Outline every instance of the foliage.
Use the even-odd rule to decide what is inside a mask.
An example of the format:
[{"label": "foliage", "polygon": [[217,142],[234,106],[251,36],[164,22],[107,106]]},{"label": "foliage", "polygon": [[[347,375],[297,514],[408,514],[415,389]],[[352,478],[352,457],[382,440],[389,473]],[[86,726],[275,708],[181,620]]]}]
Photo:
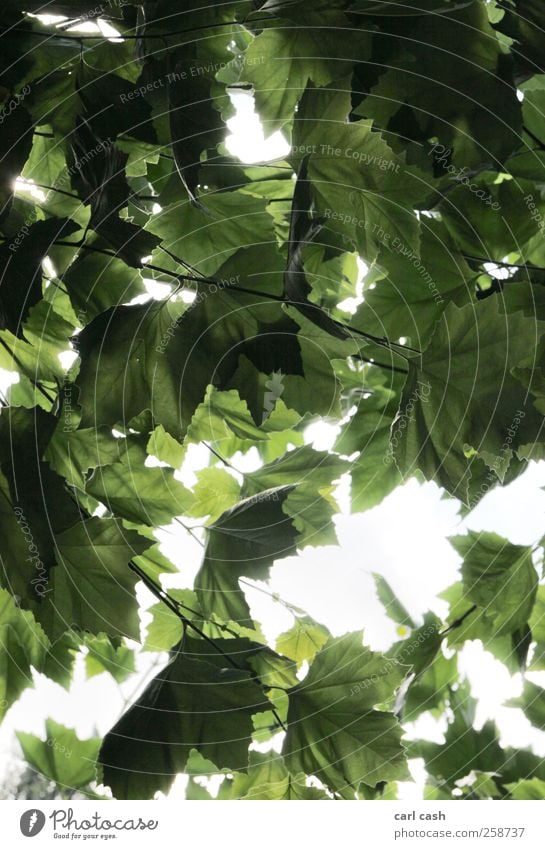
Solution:
[{"label": "foliage", "polygon": [[[67,16],[61,25],[38,14],[41,4],[8,0],[3,13],[0,67],[0,373],[11,377],[0,415],[0,719],[40,673],[68,689],[79,654],[89,677],[105,673],[122,682],[137,669],[140,652],[168,653],[160,671],[104,738],[85,739],[48,719],[45,739],[18,733],[27,763],[60,788],[151,799],[186,772],[188,798],[211,798],[201,777],[222,775],[218,798],[311,799],[393,798],[411,757],[425,758],[429,798],[544,798],[545,770],[538,757],[501,748],[494,722],[476,727],[472,698],[457,668],[457,651],[477,639],[513,672],[544,669],[543,585],[536,567],[540,547],[520,547],[495,535],[471,533],[451,541],[462,562],[460,580],[443,593],[450,613],[415,622],[380,573],[375,576],[378,597],[401,637],[386,653],[371,651],[360,632],[339,636],[285,602],[294,622],[269,646],[246,595],[249,580],[264,588],[273,564],[307,547],[335,543],[336,485],[349,474],[353,511],[370,510],[411,476],[436,483],[467,512],[492,488],[515,480],[532,460],[543,459],[545,292],[545,77],[540,71],[545,13],[540,3],[424,0],[393,5],[366,0],[203,3],[104,3],[100,17],[121,34],[115,41],[79,23],[97,22],[97,4],[49,2],[48,13]],[[234,92],[252,94],[266,135],[280,130],[292,148],[281,162],[247,164],[230,155],[224,141]],[[204,553],[192,587],[157,542],[163,528],[201,540]],[[411,721],[424,712],[451,717],[443,746],[404,737]],[[515,706],[539,729],[545,728],[544,691],[528,679]],[[331,452],[315,450],[305,437],[310,424],[324,421],[339,428]],[[209,453],[194,477],[180,473],[201,448]],[[156,599],[145,618],[137,593],[145,587]],[[251,457],[253,472],[238,472],[239,458]],[[279,744],[263,755],[251,743]]]}]

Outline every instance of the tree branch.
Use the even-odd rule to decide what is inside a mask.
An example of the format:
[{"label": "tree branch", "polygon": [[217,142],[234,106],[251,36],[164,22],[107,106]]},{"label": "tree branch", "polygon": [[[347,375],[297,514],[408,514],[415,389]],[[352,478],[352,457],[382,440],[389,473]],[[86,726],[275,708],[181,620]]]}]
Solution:
[{"label": "tree branch", "polygon": [[441,631],[438,635],[442,637],[450,633],[454,630],[460,627],[467,618],[477,609],[477,605],[474,604],[461,616],[448,626],[445,630]]},{"label": "tree branch", "polygon": [[[177,616],[181,621],[185,628],[190,628],[196,633],[227,661],[232,667],[240,671],[247,672],[263,687],[262,683],[254,670],[248,669],[241,666],[210,637],[190,619],[183,614],[179,607],[177,602],[169,596],[169,594],[160,587],[141,569],[133,561],[129,561],[129,568],[140,578],[147,588]],[[273,704],[271,710],[280,727],[286,732],[287,729]]]}]

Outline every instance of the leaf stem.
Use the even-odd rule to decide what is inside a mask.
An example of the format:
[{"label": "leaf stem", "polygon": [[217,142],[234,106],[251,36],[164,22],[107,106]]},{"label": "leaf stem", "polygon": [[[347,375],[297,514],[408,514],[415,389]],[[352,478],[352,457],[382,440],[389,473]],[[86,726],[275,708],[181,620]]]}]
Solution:
[{"label": "leaf stem", "polygon": [[[196,633],[217,652],[222,655],[229,664],[234,668],[240,671],[247,672],[263,687],[264,686],[257,675],[254,670],[249,670],[241,666],[210,637],[179,609],[179,603],[175,600],[164,590],[160,587],[139,567],[133,561],[129,561],[129,567],[142,581],[148,589],[174,613],[182,622],[185,628],[190,628]],[[286,732],[287,729],[273,704],[271,710],[280,727]]]},{"label": "leaf stem", "polygon": [[132,571],[136,573],[149,590],[161,601],[182,621],[185,626],[190,628],[209,644],[228,661],[230,665],[239,670],[243,670],[231,656],[226,653],[214,640],[207,635],[190,619],[183,614],[179,608],[177,602],[165,591],[160,587],[139,567],[131,561],[129,565]]},{"label": "leaf stem", "polygon": [[359,353],[358,355],[354,355],[354,358],[378,367],[389,370],[395,372],[404,374],[408,374],[408,370],[400,367],[374,360],[374,359],[365,357]]},{"label": "leaf stem", "polygon": [[187,533],[202,547],[204,547],[204,543],[193,533],[193,529],[189,527],[183,522],[178,518],[176,516],[175,521],[182,526]]},{"label": "leaf stem", "polygon": [[[490,263],[499,266],[517,269],[528,270],[545,271],[545,267],[541,267],[531,264],[526,263],[522,264],[515,264],[494,260],[487,258],[479,257],[464,253],[462,255],[465,259],[482,263]],[[504,280],[503,282],[508,282],[508,280]]]},{"label": "leaf stem", "polygon": [[[134,35],[121,32],[118,38],[124,40],[145,40],[152,39],[165,41],[172,36],[190,34],[207,30],[235,26],[246,27],[243,21],[230,21],[204,24],[200,26],[177,30],[167,33],[149,34],[143,33]],[[43,38],[45,40],[52,38],[81,42],[89,40],[98,41],[107,41],[110,37],[105,37],[100,33],[87,35],[40,32],[34,30],[17,27],[13,27],[10,31],[10,36],[20,34]],[[272,18],[270,17],[254,19],[250,23],[252,24],[266,21],[271,22]]]},{"label": "leaf stem", "polygon": [[[166,248],[160,248],[171,257],[193,273],[189,274],[182,274],[151,263],[143,263],[142,267],[171,277],[178,280],[193,282],[199,284],[216,287],[222,285],[222,281],[212,278],[201,276],[198,271],[189,264],[172,254]],[[410,359],[403,352],[407,351],[417,355],[421,354],[420,350],[391,341],[385,337],[379,337],[332,318],[330,320],[337,326],[347,331],[390,351],[406,359]],[[323,308],[311,303],[290,300],[281,295],[276,295],[237,285],[232,287],[231,291],[252,295],[283,304],[296,306],[312,307],[319,311],[323,312]],[[66,246],[78,247],[82,250],[89,250],[113,257],[117,257],[116,253],[92,246],[82,244],[59,241],[54,244]],[[392,366],[392,370],[405,371]]]},{"label": "leaf stem", "polygon": [[46,184],[35,183],[34,185],[39,188],[46,190],[51,191],[62,194],[69,197],[82,202],[78,195],[66,191],[53,186],[45,185]]},{"label": "leaf stem", "polygon": [[[398,349],[393,352],[404,358],[403,350],[418,354],[422,353],[417,349],[392,342],[385,337],[378,337],[344,323],[335,319],[330,319],[335,325],[389,350]],[[252,295],[287,305],[310,307],[323,312],[322,308],[317,305],[308,302],[294,301],[283,296],[270,293],[260,292],[252,289],[237,285],[231,291]],[[148,263],[144,263],[143,267],[153,270],[180,280],[190,280],[194,282],[210,286],[218,286],[222,282],[211,278],[195,277],[182,274]],[[185,262],[183,267],[189,267]]]},{"label": "leaf stem", "polygon": [[438,634],[440,637],[444,636],[448,634],[454,630],[460,627],[467,618],[477,609],[477,605],[474,604],[461,616],[452,623],[445,629]]},{"label": "leaf stem", "polygon": [[202,444],[204,444],[207,449],[215,456],[227,467],[232,469],[232,470],[241,474],[237,469],[235,469],[233,465],[228,461],[215,449],[207,442],[204,440],[202,440]]}]

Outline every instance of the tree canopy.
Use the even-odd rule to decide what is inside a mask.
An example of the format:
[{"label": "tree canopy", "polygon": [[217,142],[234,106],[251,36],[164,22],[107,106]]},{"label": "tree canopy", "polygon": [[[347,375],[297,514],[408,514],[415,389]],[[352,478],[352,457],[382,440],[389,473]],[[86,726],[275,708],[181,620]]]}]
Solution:
[{"label": "tree canopy", "polygon": [[[229,2],[46,2],[4,0],[0,45],[0,373],[8,378],[0,415],[0,719],[39,674],[70,687],[76,657],[84,654],[86,675],[131,676],[141,652],[164,653],[161,668],[104,738],[84,739],[50,718],[43,738],[18,734],[27,763],[58,786],[125,799],[151,799],[185,772],[188,798],[211,798],[198,776],[221,775],[220,799],[394,799],[410,758],[424,758],[427,798],[545,798],[545,764],[533,752],[502,747],[494,721],[476,727],[474,699],[458,669],[458,651],[478,639],[511,673],[544,670],[545,644],[541,543],[525,547],[492,533],[471,533],[450,539],[462,562],[459,580],[443,593],[449,614],[414,622],[382,575],[375,576],[378,597],[400,638],[385,652],[371,651],[362,632],[337,635],[289,604],[292,626],[271,645],[248,605],[245,581],[267,581],[272,564],[305,548],[335,543],[336,487],[349,477],[353,511],[372,509],[408,478],[434,482],[467,513],[493,488],[514,481],[532,461],[545,460],[545,71],[545,9],[539,0],[322,0],[233,0]],[[280,130],[290,147],[282,160],[245,163],[230,153],[225,136],[236,96],[252,97],[266,137]],[[163,553],[156,532],[169,525],[203,544],[201,564],[192,583]],[[425,713],[449,719],[445,744],[405,738],[406,726]],[[545,730],[545,691],[527,678],[517,705],[536,728]],[[331,451],[315,450],[304,435],[315,421],[338,427]],[[201,446],[208,457],[190,480],[180,472]],[[136,591],[144,586],[155,599],[145,619]],[[239,473],[236,458],[254,452],[253,472]]]}]

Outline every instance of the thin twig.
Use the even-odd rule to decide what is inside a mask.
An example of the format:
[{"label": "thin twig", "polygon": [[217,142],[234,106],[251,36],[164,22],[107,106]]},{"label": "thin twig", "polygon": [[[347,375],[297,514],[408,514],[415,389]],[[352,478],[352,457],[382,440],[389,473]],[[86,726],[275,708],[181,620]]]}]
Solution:
[{"label": "thin twig", "polygon": [[473,604],[467,611],[444,630],[438,633],[438,636],[444,636],[448,634],[462,625],[465,620],[477,609],[477,605]]},{"label": "thin twig", "polygon": [[[155,583],[145,572],[132,561],[129,561],[129,568],[140,578],[147,588],[175,614],[182,622],[185,628],[190,628],[196,633],[217,652],[222,655],[229,664],[234,668],[243,672],[248,672],[262,687],[263,685],[255,671],[241,666],[210,637],[180,610],[178,602],[174,599],[164,590]],[[280,727],[286,732],[287,729],[273,704],[271,710]]]}]

